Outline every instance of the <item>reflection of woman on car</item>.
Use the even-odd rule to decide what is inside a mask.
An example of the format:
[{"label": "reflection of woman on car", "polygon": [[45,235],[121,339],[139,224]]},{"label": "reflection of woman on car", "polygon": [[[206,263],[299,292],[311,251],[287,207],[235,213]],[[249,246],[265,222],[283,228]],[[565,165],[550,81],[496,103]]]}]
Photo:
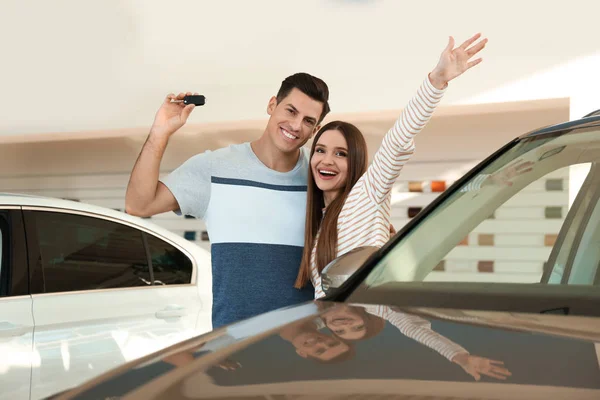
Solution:
[{"label": "reflection of woman on car", "polygon": [[440,101],[448,82],[479,63],[481,59],[468,61],[484,48],[487,40],[476,42],[479,38],[479,33],[455,49],[452,37],[442,53],[437,65],[424,81],[416,95],[405,108],[396,123],[385,136],[381,146],[375,155],[372,164],[367,168],[367,147],[363,135],[354,125],[340,121],[331,122],[322,127],[316,135],[311,149],[307,196],[307,210],[303,258],[295,285],[296,289],[304,287],[310,280],[314,286],[316,298],[323,296],[320,274],[324,267],[335,258],[357,247],[367,245],[380,247],[388,241],[390,236],[390,208],[391,190],[403,166],[414,153],[414,136],[423,129]]},{"label": "reflection of woman on car", "polygon": [[386,319],[403,334],[434,350],[452,362],[462,367],[464,371],[479,381],[482,374],[503,380],[512,374],[503,366],[503,362],[472,355],[467,350],[431,329],[431,323],[418,316],[396,311],[387,306],[367,305],[357,307],[342,305],[323,314],[322,318],[327,328],[336,336],[346,342],[350,342],[368,339],[379,334],[384,328]]},{"label": "reflection of woman on car", "polygon": [[320,332],[323,325],[321,319],[314,319],[301,324],[294,324],[283,327],[280,333],[281,338],[293,345],[298,355],[304,358],[308,358],[323,363],[336,363],[345,361],[353,358],[355,353],[354,345],[351,343],[337,337]]}]

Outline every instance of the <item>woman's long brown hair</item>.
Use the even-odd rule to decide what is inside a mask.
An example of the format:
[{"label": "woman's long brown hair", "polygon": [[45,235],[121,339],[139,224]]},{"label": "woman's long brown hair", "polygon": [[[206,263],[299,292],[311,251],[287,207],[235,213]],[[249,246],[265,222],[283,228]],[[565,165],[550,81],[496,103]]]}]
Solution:
[{"label": "woman's long brown hair", "polygon": [[324,194],[316,185],[312,171],[312,167],[309,166],[307,196],[307,206],[303,255],[298,275],[294,287],[303,288],[310,279],[310,263],[311,255],[317,234],[320,230],[316,253],[316,264],[320,274],[323,268],[337,256],[337,227],[338,217],[351,190],[356,183],[367,170],[368,155],[366,142],[363,135],[357,127],[349,123],[341,121],[334,121],[323,126],[315,136],[310,153],[310,159],[312,159],[316,145],[323,133],[332,130],[337,130],[344,136],[348,147],[348,170],[346,183],[341,193],[328,205],[325,215],[323,215],[324,201]]}]

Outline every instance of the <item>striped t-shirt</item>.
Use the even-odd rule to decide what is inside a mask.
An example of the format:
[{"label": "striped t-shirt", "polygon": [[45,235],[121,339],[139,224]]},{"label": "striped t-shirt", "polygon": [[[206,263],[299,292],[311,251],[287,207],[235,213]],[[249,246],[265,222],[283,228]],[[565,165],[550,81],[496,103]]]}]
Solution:
[{"label": "striped t-shirt", "polygon": [[419,316],[396,311],[388,306],[374,305],[364,305],[365,310],[369,313],[385,319],[397,328],[404,335],[432,349],[450,361],[458,354],[468,354],[469,352],[461,346],[431,329],[431,323],[427,320]]},{"label": "striped t-shirt", "polygon": [[307,187],[308,157],[306,149],[302,149],[298,163],[292,171],[282,173],[266,167],[254,153],[249,142],[195,155],[162,180],[178,201],[181,213],[204,219],[211,243],[213,304],[212,308],[213,328],[251,317],[266,312],[312,299],[315,293],[310,286],[300,290],[293,288],[302,256],[305,222]]},{"label": "striped t-shirt", "polygon": [[[337,256],[341,256],[353,249],[362,246],[372,246],[381,247],[390,239],[391,190],[403,167],[413,154],[415,149],[414,140],[415,135],[423,129],[443,96],[445,90],[436,89],[427,77],[416,94],[402,112],[395,124],[384,137],[382,143],[366,173],[359,179],[351,191],[339,215],[337,226],[338,233]],[[315,297],[319,298],[324,296],[321,284],[321,277],[316,265],[316,244],[319,238],[317,234],[311,257],[311,280],[315,289]]]}]

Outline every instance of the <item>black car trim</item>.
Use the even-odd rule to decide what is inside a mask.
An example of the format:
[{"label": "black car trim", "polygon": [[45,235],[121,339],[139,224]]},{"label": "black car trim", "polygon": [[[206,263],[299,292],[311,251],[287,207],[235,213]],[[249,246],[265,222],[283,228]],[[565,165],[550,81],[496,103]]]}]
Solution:
[{"label": "black car trim", "polygon": [[565,122],[558,124],[552,125],[529,132],[519,137],[520,138],[526,138],[538,136],[551,133],[556,133],[560,132],[564,134],[570,130],[592,127],[600,125],[600,115],[598,116],[584,117],[584,118],[572,121]]},{"label": "black car trim", "polygon": [[600,116],[600,109],[593,111],[583,116],[582,118],[588,118],[594,116]]},{"label": "black car trim", "polygon": [[2,265],[0,273],[0,297],[12,297],[29,295],[28,265],[26,252],[25,233],[20,209],[9,209],[0,212],[0,224],[7,235],[2,235]]},{"label": "black car trim", "polygon": [[589,285],[562,285],[499,283],[460,282],[393,282],[378,286],[376,290],[360,290],[360,303],[375,304],[384,304],[397,307],[412,307],[472,310],[503,312],[534,313],[532,314],[559,312],[563,314],[585,316],[600,317],[600,292],[597,287]]}]

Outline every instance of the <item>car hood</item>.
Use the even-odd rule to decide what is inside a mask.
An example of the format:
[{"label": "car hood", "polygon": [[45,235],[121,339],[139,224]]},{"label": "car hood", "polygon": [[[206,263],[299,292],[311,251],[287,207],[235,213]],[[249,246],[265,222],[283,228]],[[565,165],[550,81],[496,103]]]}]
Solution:
[{"label": "car hood", "polygon": [[400,309],[383,306],[343,304],[317,301],[268,313],[187,341],[123,366],[79,387],[61,394],[56,398],[141,399],[225,399],[234,398],[257,399],[319,398],[352,399],[374,398],[415,399],[493,399],[600,398],[600,373],[599,362],[600,318],[423,308]]}]

